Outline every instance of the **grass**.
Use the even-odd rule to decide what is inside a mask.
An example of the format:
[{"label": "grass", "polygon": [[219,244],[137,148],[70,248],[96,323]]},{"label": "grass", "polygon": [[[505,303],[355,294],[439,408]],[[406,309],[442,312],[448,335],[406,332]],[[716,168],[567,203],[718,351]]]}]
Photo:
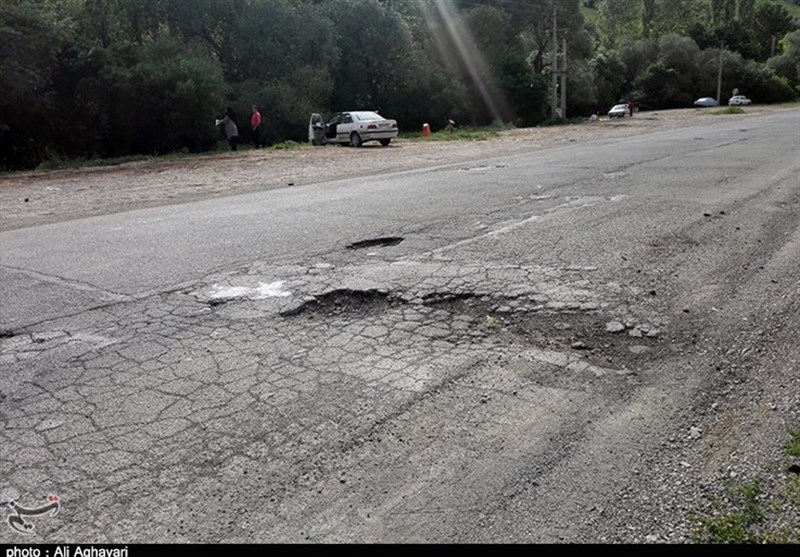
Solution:
[{"label": "grass", "polygon": [[229,151],[228,142],[219,142],[214,150],[198,153],[191,153],[187,151],[177,151],[162,155],[148,155],[142,154],[103,158],[82,158],[66,159],[51,153],[48,158],[36,166],[35,170],[44,171],[85,168],[111,166],[117,166],[129,163],[147,161],[161,161],[165,162],[184,159],[191,157],[215,155]]},{"label": "grass", "polygon": [[711,114],[716,115],[739,114],[745,113],[744,109],[740,107],[736,106],[729,106],[712,111]]},{"label": "grass", "polygon": [[[52,155],[35,168],[39,171],[46,171],[111,166],[117,166],[128,163],[147,161],[154,161],[167,162],[191,157],[212,156],[230,152],[227,142],[220,141],[214,150],[200,153],[191,153],[184,151],[179,151],[163,155],[133,155],[118,157],[86,159],[82,158],[70,159],[63,159],[56,155]],[[293,149],[307,144],[294,141],[283,141],[267,148],[267,149],[282,150]],[[247,151],[255,149],[250,144],[239,144],[238,151]]]},{"label": "grass", "polygon": [[[694,535],[695,541],[703,543],[724,544],[743,544],[747,543],[768,544],[800,544],[800,520],[787,525],[779,522],[774,516],[800,516],[800,475],[789,473],[782,477],[783,482],[774,493],[765,493],[762,489],[762,479],[758,477],[738,484],[729,481],[725,484],[724,494],[721,499],[712,501],[713,510],[712,515],[699,518]],[[783,449],[787,457],[800,457],[800,430],[789,429],[790,438]]]},{"label": "grass", "polygon": [[[479,141],[497,137],[501,131],[515,128],[512,126],[499,124],[498,122],[492,125],[483,127],[458,127],[451,131],[441,130],[434,132],[428,137],[422,137],[422,131],[416,132],[401,131],[399,137],[405,140],[418,141]],[[587,122],[587,117],[581,116],[581,117],[562,119],[564,118],[549,118],[538,124],[536,127],[544,127],[561,126],[583,124]]]},{"label": "grass", "polygon": [[498,136],[500,129],[495,127],[481,128],[473,128],[465,127],[463,128],[457,128],[451,132],[443,130],[434,132],[428,137],[423,137],[421,132],[401,132],[398,137],[405,140],[418,141],[464,141],[462,140],[477,141],[486,140]]},{"label": "grass", "polygon": [[302,147],[307,145],[307,143],[302,143],[290,140],[287,140],[273,145],[269,148],[277,150],[285,150],[297,148]]},{"label": "grass", "polygon": [[127,163],[151,160],[155,157],[143,155],[132,155],[123,157],[87,159],[70,159],[52,158],[42,162],[35,169],[45,171],[52,170],[71,169],[106,166],[116,166]]},{"label": "grass", "polygon": [[736,485],[729,483],[726,487],[724,501],[714,503],[717,511],[716,516],[701,519],[696,535],[697,541],[712,543],[760,543],[759,536],[756,532],[757,528],[764,520],[764,514],[761,508],[760,497],[760,480],[757,478],[743,485]]},{"label": "grass", "polygon": [[789,432],[791,438],[785,447],[785,452],[787,456],[796,457],[800,457],[800,430],[791,428]]}]

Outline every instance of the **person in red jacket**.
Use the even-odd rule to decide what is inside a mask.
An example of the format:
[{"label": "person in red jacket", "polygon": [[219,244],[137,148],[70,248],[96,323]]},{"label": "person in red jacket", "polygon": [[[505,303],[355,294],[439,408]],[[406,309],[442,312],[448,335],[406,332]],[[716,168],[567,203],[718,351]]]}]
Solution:
[{"label": "person in red jacket", "polygon": [[265,145],[262,139],[262,117],[255,103],[252,107],[251,129],[254,146],[256,149]]}]

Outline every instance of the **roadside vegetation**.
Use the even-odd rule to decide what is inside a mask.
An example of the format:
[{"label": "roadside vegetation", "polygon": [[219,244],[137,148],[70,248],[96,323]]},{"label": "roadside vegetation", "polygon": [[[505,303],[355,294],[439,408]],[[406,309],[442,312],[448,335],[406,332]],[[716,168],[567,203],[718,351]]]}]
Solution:
[{"label": "roadside vegetation", "polygon": [[552,124],[553,12],[557,17],[557,45],[567,44],[566,115],[585,118],[624,99],[634,101],[643,111],[690,107],[696,98],[715,94],[720,83],[725,98],[736,88],[759,105],[789,101],[800,96],[800,28],[798,0],[688,0],[677,2],[634,0],[453,0],[430,2],[407,0],[244,0],[221,2],[204,0],[6,0],[0,6],[0,170],[33,169],[45,161],[104,159],[215,151],[220,133],[214,123],[229,106],[237,118],[241,144],[250,143],[249,116],[253,103],[261,107],[267,145],[304,141],[309,114],[369,108],[399,121],[402,130],[416,130],[429,121],[435,134],[452,118],[463,130],[484,128],[499,120],[504,126],[525,127]]},{"label": "roadside vegetation", "polygon": [[746,111],[740,107],[736,106],[730,106],[722,108],[713,111],[712,114],[717,115],[742,114]]},{"label": "roadside vegetation", "polygon": [[788,456],[795,457],[800,457],[800,429],[796,429],[792,428],[789,433],[791,438],[786,446],[785,451]]},{"label": "roadside vegetation", "polygon": [[[772,485],[770,489],[764,489],[767,483],[763,476],[737,482],[732,479],[726,481],[722,487],[722,493],[712,501],[712,510],[709,515],[698,517],[694,537],[696,542],[718,544],[800,544],[800,512],[800,465],[794,463],[772,474]],[[790,429],[790,438],[783,451],[788,458],[800,457],[800,430]],[[788,523],[781,522],[776,516],[796,517]]]}]

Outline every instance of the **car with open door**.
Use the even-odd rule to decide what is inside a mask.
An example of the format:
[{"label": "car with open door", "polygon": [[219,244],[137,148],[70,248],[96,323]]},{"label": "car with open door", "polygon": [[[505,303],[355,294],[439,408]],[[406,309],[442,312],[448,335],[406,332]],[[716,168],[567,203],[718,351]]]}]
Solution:
[{"label": "car with open door", "polygon": [[617,117],[618,118],[630,117],[632,115],[629,103],[620,103],[613,106],[608,112],[608,117],[613,118]]},{"label": "car with open door", "polygon": [[309,141],[314,145],[335,144],[361,147],[365,142],[376,141],[384,146],[388,146],[392,139],[396,138],[399,132],[399,128],[396,120],[385,118],[374,111],[347,111],[334,113],[326,122],[319,113],[312,114],[309,123]]}]

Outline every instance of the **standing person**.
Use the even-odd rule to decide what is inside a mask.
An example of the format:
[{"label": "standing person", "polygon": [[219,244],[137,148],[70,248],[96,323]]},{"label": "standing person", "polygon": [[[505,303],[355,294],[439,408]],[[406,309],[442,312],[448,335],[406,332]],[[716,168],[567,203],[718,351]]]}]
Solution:
[{"label": "standing person", "polygon": [[263,146],[261,124],[262,126],[262,119],[261,114],[258,109],[257,105],[253,104],[252,106],[251,127],[252,135],[254,146],[257,149]]},{"label": "standing person", "polygon": [[226,137],[232,151],[236,151],[238,142],[238,128],[235,119],[235,114],[231,107],[227,107],[225,115],[222,120]]}]

